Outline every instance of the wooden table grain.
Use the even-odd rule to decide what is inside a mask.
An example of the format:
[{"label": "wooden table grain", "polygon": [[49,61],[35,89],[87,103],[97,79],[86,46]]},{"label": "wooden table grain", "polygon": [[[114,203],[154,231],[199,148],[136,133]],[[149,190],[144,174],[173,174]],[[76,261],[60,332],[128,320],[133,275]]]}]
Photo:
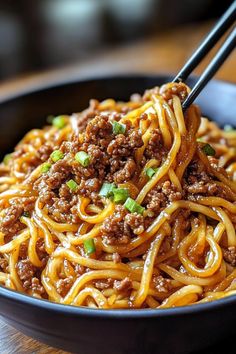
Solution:
[{"label": "wooden table grain", "polygon": [[[126,45],[111,51],[99,53],[91,60],[48,72],[31,74],[0,84],[0,97],[4,97],[28,86],[39,84],[58,78],[73,77],[76,75],[80,77],[103,75],[103,74],[126,73],[176,73],[180,68],[213,24],[209,23],[195,24],[185,26],[177,30],[173,30],[135,43]],[[49,347],[20,333],[4,322],[4,318],[0,318],[0,353],[3,354],[66,354],[66,352]],[[236,50],[226,62],[216,75],[217,78],[233,82],[236,82]],[[214,54],[214,49],[196,71],[196,75],[201,72],[207,60]]]}]

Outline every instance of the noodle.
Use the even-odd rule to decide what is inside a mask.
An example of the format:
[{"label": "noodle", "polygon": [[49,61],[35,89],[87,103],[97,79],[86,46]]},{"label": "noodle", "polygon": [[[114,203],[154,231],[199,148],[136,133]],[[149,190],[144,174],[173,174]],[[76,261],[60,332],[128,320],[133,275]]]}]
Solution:
[{"label": "noodle", "polygon": [[184,114],[181,105],[190,90],[184,83],[171,83],[148,91],[136,101],[120,102],[109,99],[102,102],[92,100],[89,108],[82,112],[68,116],[54,117],[51,125],[28,132],[10,155],[6,155],[0,166],[0,284],[11,289],[39,298],[70,305],[105,309],[160,308],[193,305],[236,295],[236,153],[236,130],[225,131],[199,114],[199,108],[193,105]]}]

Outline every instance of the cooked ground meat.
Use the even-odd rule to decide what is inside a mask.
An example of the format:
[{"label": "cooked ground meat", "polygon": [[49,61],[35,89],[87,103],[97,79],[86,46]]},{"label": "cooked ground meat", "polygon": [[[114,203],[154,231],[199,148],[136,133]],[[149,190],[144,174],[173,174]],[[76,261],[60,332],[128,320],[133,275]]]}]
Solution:
[{"label": "cooked ground meat", "polygon": [[227,248],[222,248],[224,260],[229,263],[234,267],[236,266],[236,248],[235,246],[231,246]]},{"label": "cooked ground meat", "polygon": [[62,159],[53,164],[48,175],[44,177],[45,179],[45,181],[49,188],[53,190],[59,188],[65,180],[69,177],[71,169],[70,166],[65,159]]},{"label": "cooked ground meat", "polygon": [[53,203],[51,203],[48,207],[48,211],[50,215],[56,221],[62,223],[66,222],[67,223],[78,223],[80,220],[78,214],[77,208],[76,206],[78,202],[78,196],[71,193],[70,194],[67,198],[63,197],[54,197],[53,199]]},{"label": "cooked ground meat", "polygon": [[114,280],[111,278],[107,278],[109,279],[105,279],[97,280],[93,282],[95,287],[98,289],[102,290],[107,289],[113,286],[113,284]]},{"label": "cooked ground meat", "polygon": [[8,262],[1,254],[0,257],[0,271],[7,272]]},{"label": "cooked ground meat", "polygon": [[167,85],[163,85],[160,90],[160,94],[162,95],[165,100],[169,102],[173,97],[173,95],[175,95],[179,97],[182,103],[186,98],[187,96],[188,95],[186,86],[182,83],[177,83],[175,84]]},{"label": "cooked ground meat", "polygon": [[4,235],[4,240],[6,243],[11,241],[12,237],[14,236],[22,230],[25,226],[20,222],[19,218],[22,214],[24,210],[23,206],[14,204],[9,207],[5,209],[5,213],[4,217],[0,220],[0,230]]},{"label": "cooked ground meat", "polygon": [[136,213],[130,214],[125,210],[123,206],[117,205],[114,213],[104,221],[102,225],[100,230],[102,238],[104,239],[107,244],[127,244],[130,240],[130,238],[137,234],[141,233],[144,229],[144,220],[143,216]]},{"label": "cooked ground meat", "polygon": [[160,164],[167,154],[167,150],[164,148],[162,135],[159,129],[154,129],[151,134],[151,136],[149,140],[146,148],[144,152],[144,160],[142,164],[143,164],[147,161],[146,160],[155,158],[159,163]]},{"label": "cooked ground meat", "polygon": [[32,282],[31,289],[32,287],[32,292],[40,295],[44,297],[46,296],[46,293],[43,286],[38,278],[34,277],[33,279],[32,277]]},{"label": "cooked ground meat", "polygon": [[138,235],[142,233],[144,230],[144,217],[141,215],[137,213],[130,213],[126,215],[124,219],[125,223],[130,227],[134,234]]},{"label": "cooked ground meat", "polygon": [[76,264],[74,269],[76,274],[80,275],[84,274],[86,272],[86,268],[84,266],[77,264]]},{"label": "cooked ground meat", "polygon": [[68,277],[64,279],[59,279],[56,283],[56,287],[57,291],[62,297],[66,296],[68,292],[73,284],[73,277]]},{"label": "cooked ground meat", "polygon": [[20,245],[19,254],[19,259],[22,260],[27,258],[28,246],[28,244],[27,243],[23,243]]},{"label": "cooked ground meat", "polygon": [[159,275],[157,276],[153,276],[152,283],[153,281],[153,285],[158,292],[167,293],[172,289],[170,288],[172,288],[170,279],[164,278],[163,276]]},{"label": "cooked ground meat", "polygon": [[107,147],[112,137],[112,125],[109,120],[109,116],[107,115],[101,115],[101,114],[97,116],[92,120],[93,121],[88,123],[85,131],[85,135],[84,139],[86,143],[95,144],[99,142],[100,146]]},{"label": "cooked ground meat", "polygon": [[174,201],[182,199],[182,195],[170,181],[165,181],[165,182],[158,185],[149,192],[146,197],[144,201],[144,205],[145,204],[147,209],[152,211],[155,213],[159,213],[161,209],[166,208],[167,204]]},{"label": "cooked ground meat", "polygon": [[48,259],[48,255],[45,249],[45,243],[43,238],[41,238],[37,240],[36,245],[36,251],[39,258],[42,262],[45,265]]},{"label": "cooked ground meat", "polygon": [[142,146],[143,144],[141,133],[137,130],[132,130],[131,133],[126,136],[122,134],[117,135],[110,143],[107,148],[107,151],[110,156],[117,157],[115,156],[123,157],[132,156],[134,152],[134,150]]},{"label": "cooked ground meat", "polygon": [[192,185],[185,185],[185,186],[184,190],[189,194],[194,194],[192,195],[198,194],[210,196],[217,196],[222,198],[226,198],[226,194],[222,187],[217,185],[214,181],[213,181],[206,183],[202,182],[204,181],[198,181],[200,182],[196,182]]},{"label": "cooked ground meat", "polygon": [[126,244],[129,242],[130,238],[130,228],[127,228],[125,223],[124,222],[124,218],[126,214],[127,214],[123,206],[118,205],[116,208],[114,213],[106,219],[102,225],[100,230],[102,238],[104,239],[107,244]]},{"label": "cooked ground meat", "polygon": [[36,270],[36,269],[33,265],[28,259],[23,259],[25,260],[20,260],[16,265],[17,272],[19,277],[22,282],[23,287],[27,290],[31,288],[32,284],[32,280],[34,277]]},{"label": "cooked ground meat", "polygon": [[24,210],[23,206],[19,205],[13,205],[11,206],[5,210],[5,215],[1,221],[1,227],[4,228],[8,228],[13,225],[22,214]]},{"label": "cooked ground meat", "polygon": [[98,178],[90,178],[92,179],[85,180],[81,180],[81,182],[79,186],[79,194],[83,195],[84,196],[89,197],[94,201],[96,201],[98,196],[97,194],[99,191],[101,187],[101,183]]},{"label": "cooked ground meat", "polygon": [[183,189],[185,194],[185,198],[193,200],[196,195],[217,196],[223,198],[227,198],[227,194],[221,186],[217,185],[215,181],[213,176],[212,176],[206,171],[204,166],[201,161],[193,160],[186,170],[184,178]]},{"label": "cooked ground meat", "polygon": [[71,199],[71,191],[67,185],[66,184],[62,184],[59,190],[59,197],[61,198],[65,198],[66,200]]},{"label": "cooked ground meat", "polygon": [[122,183],[130,180],[134,175],[137,170],[137,167],[135,161],[131,158],[129,158],[125,163],[124,167],[114,174],[113,179],[115,183]]},{"label": "cooked ground meat", "polygon": [[126,292],[132,288],[132,282],[129,277],[128,277],[124,278],[124,279],[120,281],[121,280],[115,280],[114,283],[113,288],[114,288],[116,292]]},{"label": "cooked ground meat", "polygon": [[53,150],[53,147],[47,143],[45,144],[44,144],[39,148],[37,152],[37,156],[42,162],[46,161],[49,157]]},{"label": "cooked ground meat", "polygon": [[23,208],[25,213],[26,212],[30,212],[34,209],[36,200],[37,198],[37,196],[28,196],[30,197],[21,198],[21,205]]}]

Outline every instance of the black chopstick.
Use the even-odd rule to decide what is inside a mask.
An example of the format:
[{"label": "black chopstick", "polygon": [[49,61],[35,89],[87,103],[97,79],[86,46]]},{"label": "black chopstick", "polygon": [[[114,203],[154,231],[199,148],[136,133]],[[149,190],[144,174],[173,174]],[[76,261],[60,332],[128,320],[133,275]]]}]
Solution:
[{"label": "black chopstick", "polygon": [[236,46],[236,29],[235,27],[227,38],[218,52],[208,66],[204,71],[197,82],[184,102],[183,101],[182,108],[184,112],[193,102],[198,95],[208,82],[211,79],[222,64]]},{"label": "black chopstick", "polygon": [[206,55],[213,47],[223,35],[233,24],[236,18],[236,0],[235,0],[228,9],[223,15],[198,48],[186,63],[174,79],[173,82],[185,81],[191,73]]}]

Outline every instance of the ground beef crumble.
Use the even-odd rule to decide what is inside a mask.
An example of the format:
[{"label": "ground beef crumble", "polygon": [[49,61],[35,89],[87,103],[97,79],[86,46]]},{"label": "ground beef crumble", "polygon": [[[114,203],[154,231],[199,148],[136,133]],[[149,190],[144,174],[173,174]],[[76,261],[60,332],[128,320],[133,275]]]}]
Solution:
[{"label": "ground beef crumble", "polygon": [[142,215],[135,213],[131,214],[127,212],[123,206],[117,205],[114,213],[104,221],[102,225],[100,230],[102,238],[104,239],[106,243],[111,245],[118,244],[127,244],[130,240],[136,234],[143,232],[144,228],[144,219]]},{"label": "ground beef crumble", "polygon": [[125,278],[120,281],[121,280],[115,280],[114,283],[113,287],[115,291],[119,293],[120,292],[126,292],[131,289],[132,289],[132,282],[129,277],[125,277]]},{"label": "ground beef crumble", "polygon": [[170,279],[165,278],[161,275],[157,275],[159,276],[153,276],[152,282],[154,287],[158,292],[167,293],[172,289],[171,283]]},{"label": "ground beef crumble", "polygon": [[0,271],[6,272],[7,270],[8,265],[8,261],[1,255],[0,256]]},{"label": "ground beef crumble", "polygon": [[218,185],[211,174],[207,173],[206,169],[202,162],[198,160],[193,160],[188,166],[184,176],[184,181],[183,186],[184,194],[186,199],[194,200],[197,195],[210,196],[215,196],[227,199],[227,195],[225,191],[222,187]]},{"label": "ground beef crumble", "polygon": [[163,85],[160,89],[160,93],[166,101],[170,104],[171,104],[171,101],[169,101],[173,98],[173,94],[174,95],[178,96],[182,103],[185,100],[188,94],[186,85],[180,82],[181,83]]},{"label": "ground beef crumble", "polygon": [[73,277],[71,276],[63,279],[59,279],[56,284],[56,288],[58,293],[63,297],[67,295],[68,292],[73,284]]},{"label": "ground beef crumble", "polygon": [[36,271],[36,267],[27,259],[23,259],[25,260],[20,260],[16,265],[17,272],[19,277],[22,282],[23,288],[27,290],[31,288],[32,286],[32,279],[34,278]]},{"label": "ground beef crumble", "polygon": [[151,132],[151,136],[145,149],[142,164],[143,166],[147,160],[154,158],[157,160],[159,166],[165,158],[168,152],[166,148],[165,147],[164,148],[162,135],[159,129],[155,129]]},{"label": "ground beef crumble", "polygon": [[173,202],[182,198],[182,193],[178,191],[174,185],[169,181],[166,181],[154,187],[147,195],[144,201],[144,205],[145,205],[147,209],[153,211],[155,214],[158,213],[164,208],[171,202]]},{"label": "ground beef crumble", "polygon": [[5,209],[5,215],[0,220],[0,230],[4,235],[4,240],[6,243],[11,241],[11,239],[25,227],[20,221],[19,219],[22,214],[23,214],[24,210],[24,209],[23,205],[15,204],[14,204],[9,207]]},{"label": "ground beef crumble", "polygon": [[94,281],[93,283],[96,288],[100,290],[104,290],[109,288],[113,286],[114,280],[111,278],[107,278],[109,279],[102,279]]},{"label": "ground beef crumble", "polygon": [[234,267],[236,266],[236,248],[235,246],[231,246],[227,248],[222,248],[223,256],[224,260],[229,263]]}]

